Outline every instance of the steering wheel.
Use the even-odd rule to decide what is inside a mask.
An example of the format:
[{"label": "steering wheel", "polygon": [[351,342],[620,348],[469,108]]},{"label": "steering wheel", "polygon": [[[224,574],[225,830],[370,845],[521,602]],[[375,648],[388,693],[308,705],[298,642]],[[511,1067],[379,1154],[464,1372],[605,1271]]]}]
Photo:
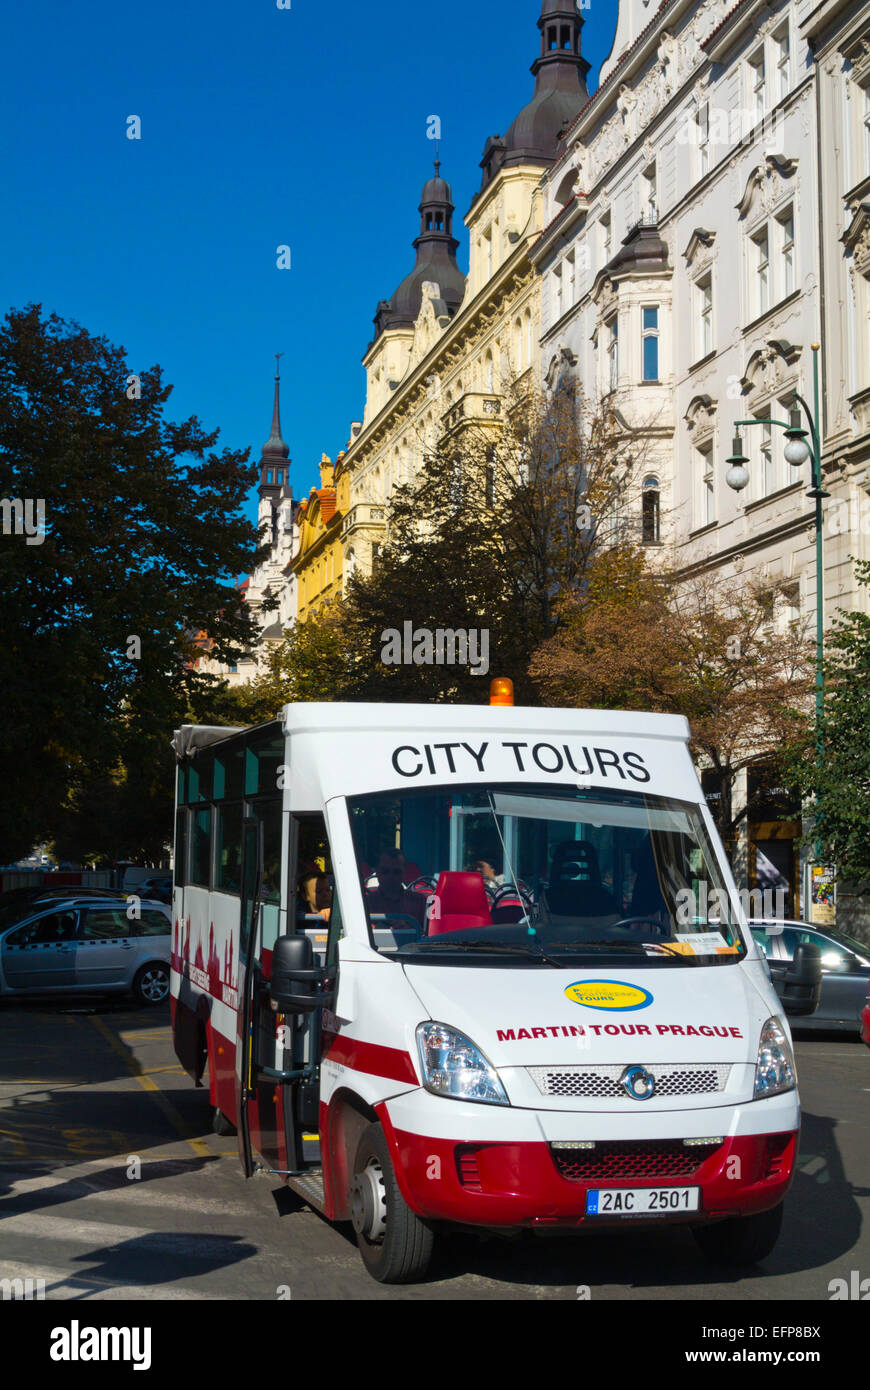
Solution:
[{"label": "steering wheel", "polygon": [[503,884],[495,893],[491,902],[491,907],[495,908],[503,900],[509,897],[516,899],[518,894],[526,910],[532,908],[534,903],[531,893],[523,885]]},{"label": "steering wheel", "polygon": [[614,928],[629,928],[637,924],[645,924],[654,928],[658,935],[661,936],[665,934],[665,929],[662,923],[658,919],[641,915],[639,916],[629,917],[612,924]]},{"label": "steering wheel", "polygon": [[421,875],[406,886],[406,891],[411,891],[420,886],[425,886],[429,891],[433,891],[437,886],[438,878],[434,875]]}]

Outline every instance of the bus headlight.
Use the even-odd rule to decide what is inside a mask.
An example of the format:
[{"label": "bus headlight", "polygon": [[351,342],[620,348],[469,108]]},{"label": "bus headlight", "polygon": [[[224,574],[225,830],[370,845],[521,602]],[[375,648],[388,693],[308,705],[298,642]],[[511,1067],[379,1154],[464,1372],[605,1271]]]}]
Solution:
[{"label": "bus headlight", "polygon": [[426,1089],[435,1094],[455,1099],[507,1105],[509,1102],[497,1072],[478,1048],[463,1034],[440,1023],[430,1021],[419,1025],[416,1034],[424,1085]]},{"label": "bus headlight", "polygon": [[785,1032],[778,1018],[770,1017],[762,1028],[757,1058],[754,1098],[764,1098],[793,1089],[796,1085],[796,1069],[793,1053]]}]

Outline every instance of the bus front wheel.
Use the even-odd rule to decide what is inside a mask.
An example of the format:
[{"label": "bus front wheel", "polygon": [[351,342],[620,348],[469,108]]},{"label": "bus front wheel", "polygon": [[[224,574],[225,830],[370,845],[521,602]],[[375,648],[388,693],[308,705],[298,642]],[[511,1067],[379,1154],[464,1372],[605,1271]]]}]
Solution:
[{"label": "bus front wheel", "polygon": [[434,1233],[405,1203],[397,1184],[384,1132],[380,1124],[373,1123],[362,1134],[356,1154],[350,1192],[351,1217],[362,1259],[369,1273],[381,1283],[409,1283],[422,1279],[429,1265],[434,1245]]},{"label": "bus front wheel", "polygon": [[707,1226],[697,1226],[693,1228],[693,1236],[704,1255],[713,1262],[731,1266],[751,1265],[765,1258],[775,1247],[781,1230],[783,1207],[781,1203],[776,1208],[754,1215],[732,1218]]}]

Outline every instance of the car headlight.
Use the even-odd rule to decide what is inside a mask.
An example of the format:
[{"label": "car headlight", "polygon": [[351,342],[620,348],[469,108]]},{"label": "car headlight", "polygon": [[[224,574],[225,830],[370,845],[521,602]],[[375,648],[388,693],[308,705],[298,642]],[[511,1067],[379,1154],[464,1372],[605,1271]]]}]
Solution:
[{"label": "car headlight", "polygon": [[757,1058],[754,1098],[764,1098],[793,1089],[797,1082],[795,1061],[789,1041],[778,1017],[770,1017],[762,1028]]},{"label": "car headlight", "polygon": [[425,1088],[435,1094],[457,1099],[507,1105],[508,1100],[498,1074],[481,1051],[462,1033],[436,1022],[427,1022],[419,1025],[416,1031],[417,1042]]}]

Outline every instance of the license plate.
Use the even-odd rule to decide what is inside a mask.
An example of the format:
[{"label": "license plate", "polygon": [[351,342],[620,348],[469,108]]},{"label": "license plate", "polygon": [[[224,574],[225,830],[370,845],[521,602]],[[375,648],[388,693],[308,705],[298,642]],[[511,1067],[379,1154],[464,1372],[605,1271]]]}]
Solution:
[{"label": "license plate", "polygon": [[667,1215],[700,1210],[700,1187],[669,1187],[660,1189],[650,1188],[630,1189],[626,1188],[588,1190],[587,1195],[586,1215],[591,1216],[631,1216],[645,1214]]}]

